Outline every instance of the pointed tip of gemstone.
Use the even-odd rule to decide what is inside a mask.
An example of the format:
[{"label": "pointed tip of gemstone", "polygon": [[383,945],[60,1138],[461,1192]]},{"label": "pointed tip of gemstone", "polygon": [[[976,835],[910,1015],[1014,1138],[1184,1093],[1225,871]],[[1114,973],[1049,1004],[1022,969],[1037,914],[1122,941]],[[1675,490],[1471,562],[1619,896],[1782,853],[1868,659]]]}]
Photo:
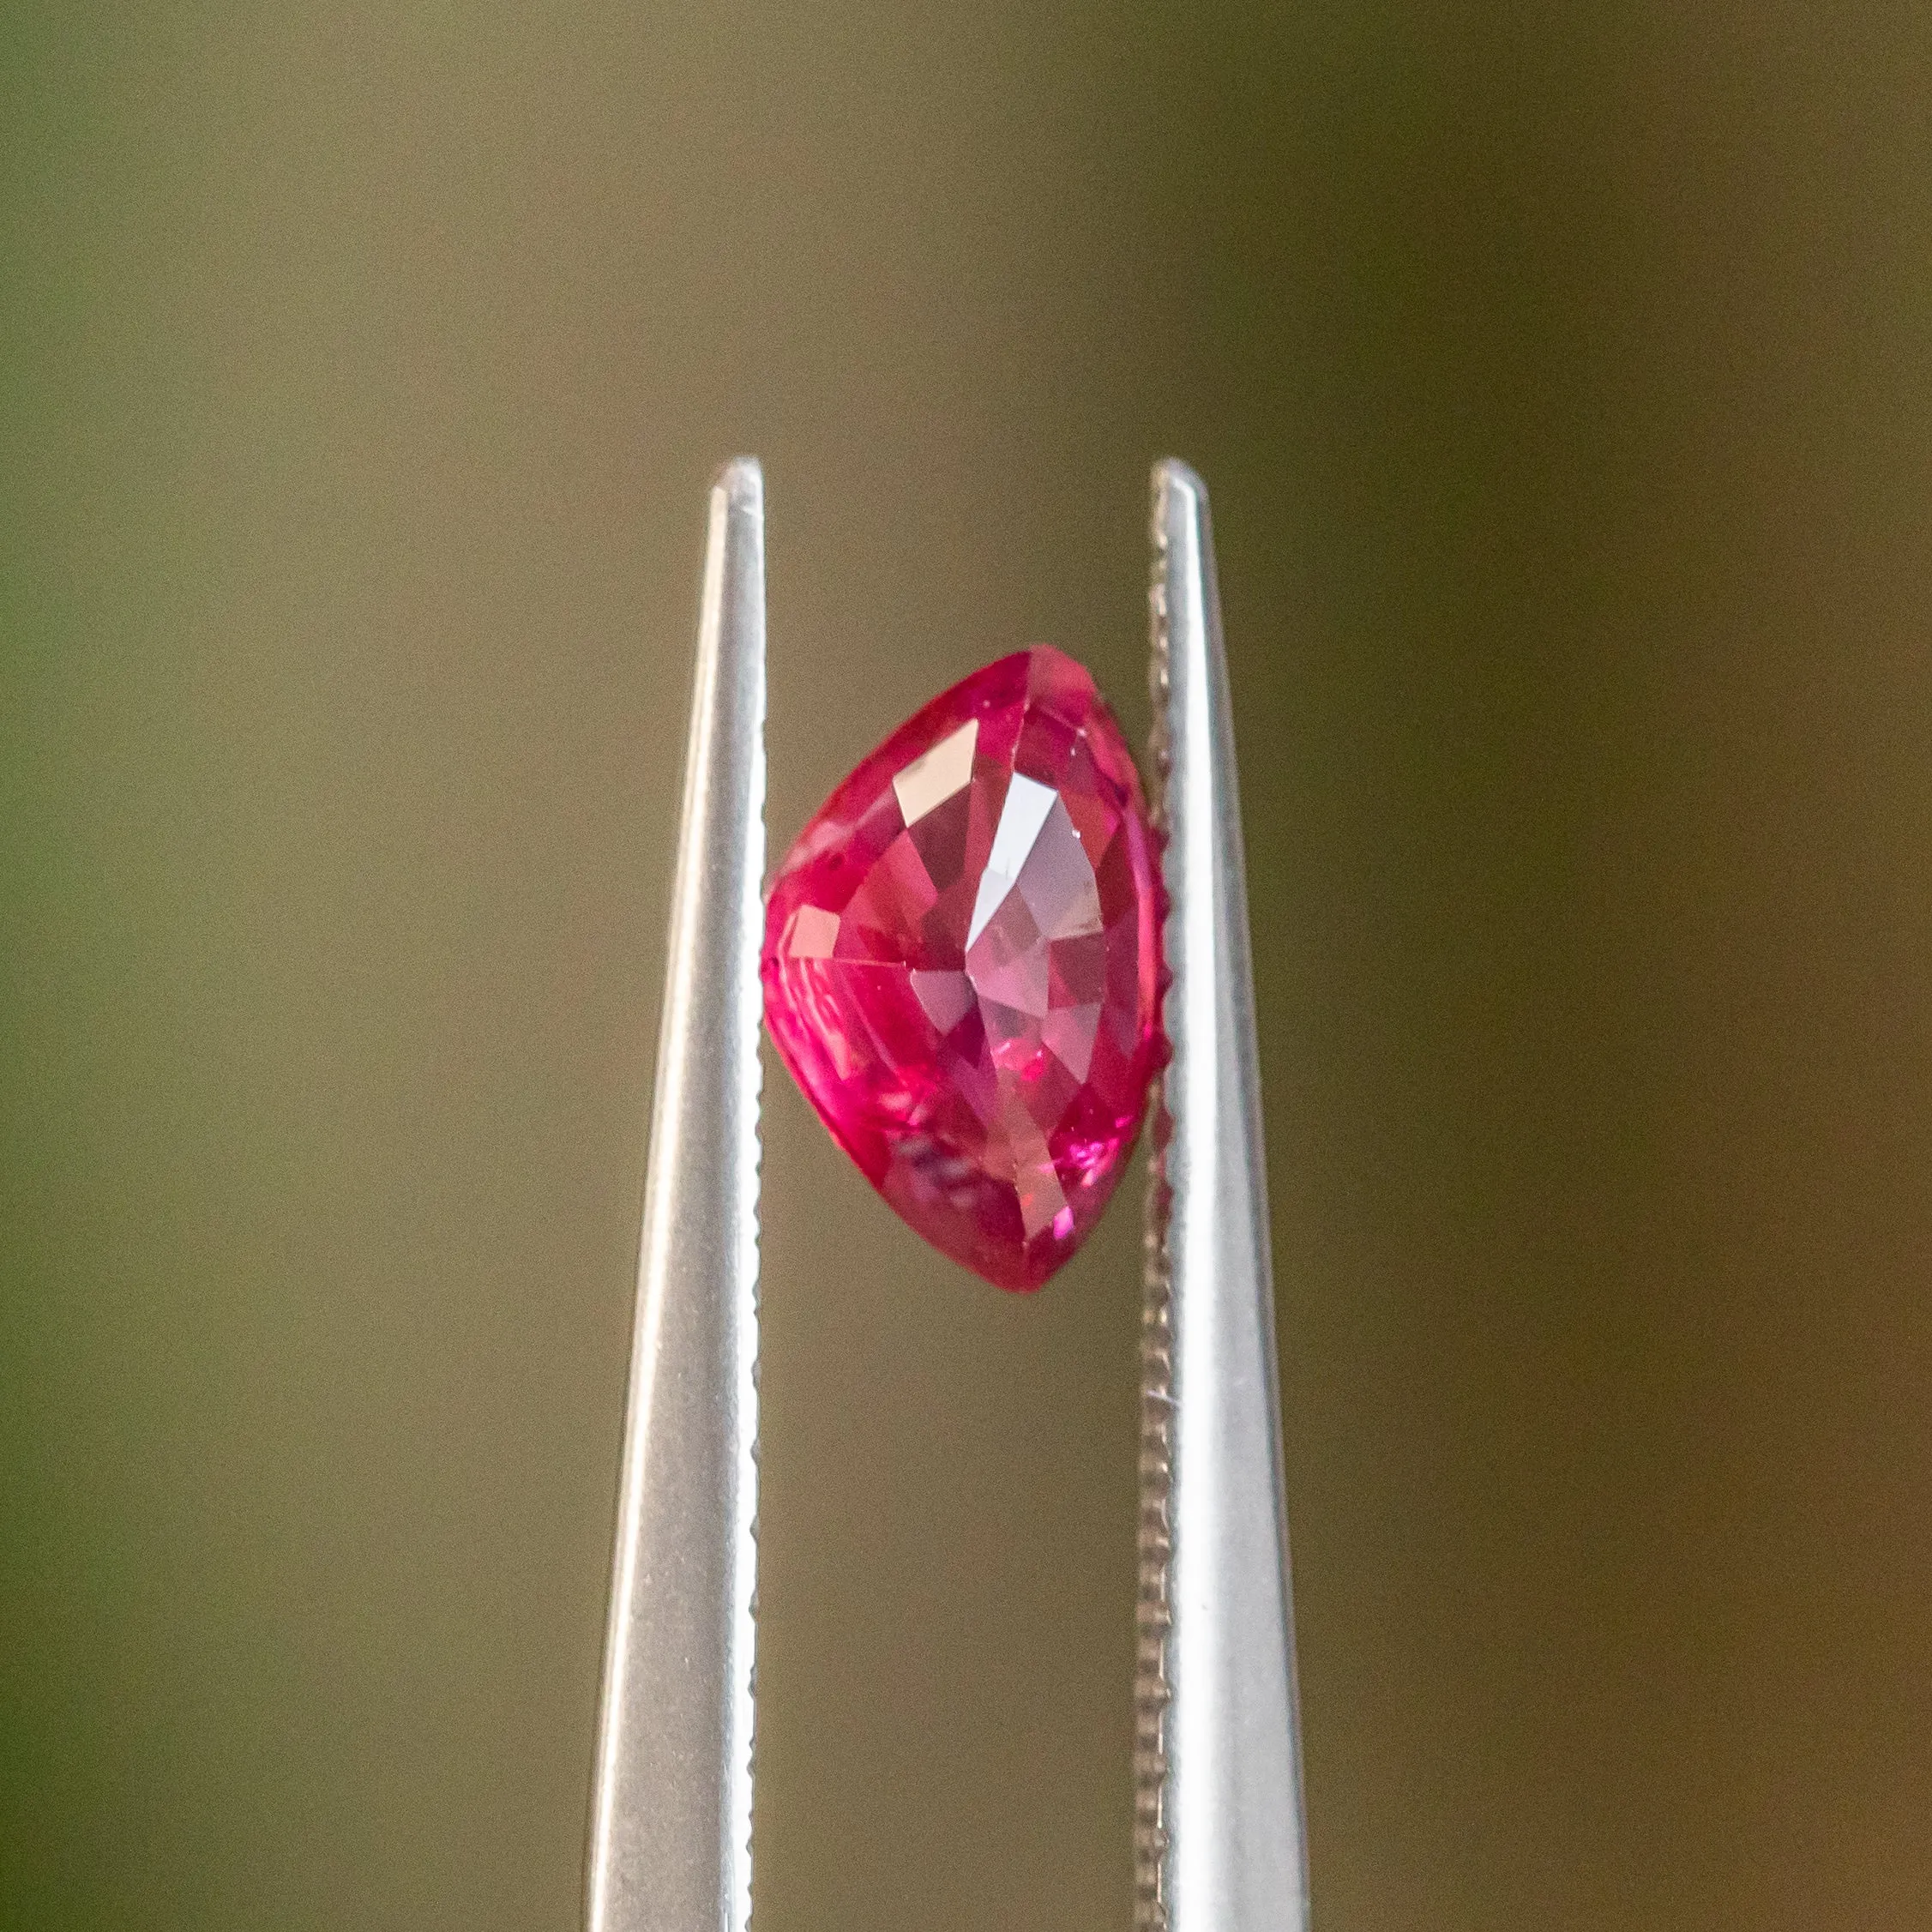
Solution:
[{"label": "pointed tip of gemstone", "polygon": [[1070,1257],[1098,1220],[1126,1164],[1161,1055],[1159,892],[1155,843],[1132,755],[1088,672],[1062,652],[1041,645],[989,664],[924,706],[838,785],[778,869],[768,898],[762,969],[767,1024],[779,1054],[831,1133],[900,1215],[934,1245],[1003,1290],[1034,1291]]}]

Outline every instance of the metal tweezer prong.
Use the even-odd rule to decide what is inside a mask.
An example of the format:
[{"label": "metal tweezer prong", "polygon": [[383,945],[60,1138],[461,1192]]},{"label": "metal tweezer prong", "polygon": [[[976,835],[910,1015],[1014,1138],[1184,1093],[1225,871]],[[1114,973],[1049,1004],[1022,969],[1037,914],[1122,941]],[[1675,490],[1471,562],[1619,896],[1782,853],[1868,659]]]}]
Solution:
[{"label": "metal tweezer prong", "polygon": [[756,461],[740,458],[725,466],[713,486],[659,1038],[587,1875],[588,1932],[743,1932],[749,1916],[755,1565],[759,1041],[766,699],[762,478]]},{"label": "metal tweezer prong", "polygon": [[[1165,850],[1168,1068],[1162,1080],[1150,1207],[1144,1356],[1135,1921],[1147,1932],[1303,1932],[1307,1889],[1267,1211],[1244,888],[1231,725],[1205,489],[1191,470],[1170,460],[1154,469],[1153,687]],[[762,483],[757,464],[740,458],[713,485],[659,1046],[587,1879],[588,1932],[744,1932],[749,1918],[755,1556],[760,882],[763,868],[765,642]]]},{"label": "metal tweezer prong", "polygon": [[1150,1189],[1143,1357],[1139,1679],[1136,1699],[1136,1924],[1145,1932],[1303,1932],[1309,1911],[1267,1211],[1243,851],[1231,719],[1207,491],[1186,465],[1167,459],[1153,468],[1152,619],[1156,775],[1166,834],[1165,1026],[1172,1057],[1162,1080]]}]

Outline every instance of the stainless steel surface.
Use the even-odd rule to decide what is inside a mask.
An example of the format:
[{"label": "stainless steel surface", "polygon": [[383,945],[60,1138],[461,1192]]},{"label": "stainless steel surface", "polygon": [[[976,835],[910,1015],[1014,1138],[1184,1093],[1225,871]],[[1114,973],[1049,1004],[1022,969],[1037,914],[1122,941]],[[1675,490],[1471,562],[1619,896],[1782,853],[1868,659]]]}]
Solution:
[{"label": "stainless steel surface", "polygon": [[660,1032],[588,1861],[587,1911],[589,1932],[742,1932],[749,1917],[756,1478],[756,1327],[761,892],[765,847],[765,626],[762,478],[755,460],[740,458],[724,468],[713,489]]},{"label": "stainless steel surface", "polygon": [[1167,1030],[1174,1056],[1161,1084],[1166,1137],[1150,1188],[1148,1291],[1144,1349],[1137,1920],[1142,1927],[1176,1932],[1297,1932],[1308,1923],[1307,1880],[1267,1215],[1243,856],[1233,738],[1206,488],[1188,467],[1169,459],[1153,471],[1155,754],[1165,775]]}]

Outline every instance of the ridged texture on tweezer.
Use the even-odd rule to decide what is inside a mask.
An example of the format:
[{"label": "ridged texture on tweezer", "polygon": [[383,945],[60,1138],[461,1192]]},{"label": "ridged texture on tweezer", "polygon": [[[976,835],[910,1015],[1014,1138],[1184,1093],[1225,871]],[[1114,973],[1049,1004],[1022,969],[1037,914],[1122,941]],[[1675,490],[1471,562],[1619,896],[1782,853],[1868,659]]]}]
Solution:
[{"label": "ridged texture on tweezer", "polygon": [[[1167,1918],[1164,1895],[1165,1728],[1171,1692],[1167,1673],[1171,1538],[1172,1340],[1167,1233],[1171,1201],[1165,1156],[1171,1128],[1165,1080],[1156,1080],[1147,1189],[1141,1353],[1141,1427],[1134,1773],[1135,1791],[1135,1927],[1138,1932],[1166,1932]],[[1166,546],[1157,486],[1151,528],[1149,679],[1153,721],[1150,743],[1151,807],[1157,838],[1164,848],[1167,834],[1169,647],[1166,593]]]},{"label": "ridged texture on tweezer", "polygon": [[745,1932],[749,1919],[755,1575],[759,1043],[758,948],[762,929],[765,671],[762,480],[756,463],[743,458],[725,466],[713,489],[661,1020],[587,1878],[589,1932]]},{"label": "ridged texture on tweezer", "polygon": [[1151,1188],[1143,1369],[1139,1682],[1137,1685],[1136,1921],[1142,1932],[1305,1932],[1307,1887],[1267,1205],[1238,796],[1206,490],[1190,470],[1170,460],[1153,476],[1153,675],[1165,892],[1166,1032],[1173,1056],[1161,1080]]}]

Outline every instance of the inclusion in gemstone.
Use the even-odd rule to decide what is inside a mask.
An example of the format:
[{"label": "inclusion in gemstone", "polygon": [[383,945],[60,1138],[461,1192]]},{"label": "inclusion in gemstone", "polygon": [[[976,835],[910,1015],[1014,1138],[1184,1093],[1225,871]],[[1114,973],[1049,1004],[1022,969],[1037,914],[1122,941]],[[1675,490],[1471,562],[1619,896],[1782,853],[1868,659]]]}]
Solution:
[{"label": "inclusion in gemstone", "polygon": [[1159,1019],[1160,908],[1154,844],[1135,765],[1118,726],[1083,667],[1042,646],[986,665],[922,708],[843,780],[791,849],[769,889],[762,966],[767,1022],[780,1055],[835,1139],[895,1210],[931,1243],[1004,1290],[1035,1290],[1072,1255],[1104,1208],[1134,1141],[1162,1048]]}]

